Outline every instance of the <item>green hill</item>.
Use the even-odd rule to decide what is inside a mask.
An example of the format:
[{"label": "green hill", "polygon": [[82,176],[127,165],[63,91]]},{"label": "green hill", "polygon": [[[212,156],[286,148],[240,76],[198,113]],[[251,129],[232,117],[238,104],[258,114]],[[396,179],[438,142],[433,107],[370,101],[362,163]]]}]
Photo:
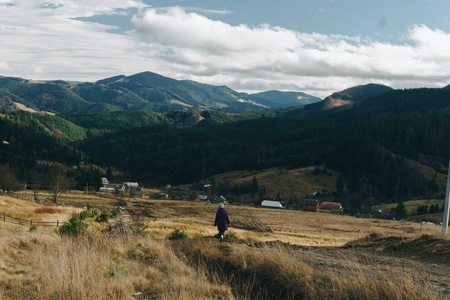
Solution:
[{"label": "green hill", "polygon": [[358,102],[363,101],[394,90],[392,88],[387,86],[376,84],[368,84],[366,85],[362,85],[349,88],[339,92],[334,93],[324,100],[332,99],[349,100],[347,101]]},{"label": "green hill", "polygon": [[43,111],[47,111],[63,113],[75,113],[84,111],[89,104],[90,103],[80,97],[64,84],[51,82],[47,83],[33,83],[23,80],[7,78],[0,78],[0,89],[15,95],[24,101]]},{"label": "green hill", "polygon": [[[83,85],[83,86],[74,88],[74,92],[87,101],[93,104],[107,104],[116,110],[150,110],[153,106],[147,101],[146,101],[137,95],[128,90],[124,88],[118,87],[111,87],[95,84],[97,85]],[[101,109],[96,111],[101,112]]]},{"label": "green hill", "polygon": [[56,137],[62,138],[66,141],[74,141],[83,139],[87,137],[87,129],[77,125],[59,116],[55,116],[47,114],[42,115],[38,115],[37,117],[42,124]]},{"label": "green hill", "polygon": [[113,112],[97,114],[82,114],[62,115],[63,118],[87,130],[89,136],[97,136],[109,132],[144,127],[148,127],[165,125],[173,123],[173,120],[171,120],[158,113],[142,111],[116,111],[118,112]]},{"label": "green hill", "polygon": [[[120,75],[100,80],[94,83],[67,82],[62,80],[50,81],[32,81],[18,78],[0,77],[0,90],[15,96],[26,106],[57,113],[98,113],[122,110],[143,110],[163,113],[175,110],[215,110],[234,113],[269,108],[307,104],[321,100],[303,93],[273,91],[251,95],[237,92],[225,86],[215,86],[188,80],[177,80],[159,75],[151,72],[144,72],[128,76]],[[9,110],[14,109],[7,97],[0,95],[0,106]]]},{"label": "green hill", "polygon": [[17,112],[12,113],[5,113],[0,116],[0,131],[4,142],[0,143],[0,165],[8,164],[22,180],[28,180],[32,171],[38,167],[38,161],[42,160],[55,162],[56,161],[63,163],[69,166],[77,165],[85,156],[83,153],[67,145],[64,141],[53,134],[36,118],[28,114]]},{"label": "green hill", "polygon": [[290,110],[286,115],[287,117],[306,118],[328,115],[328,114],[352,108],[356,103],[365,101],[375,97],[389,92],[393,90],[392,88],[382,85],[374,84],[368,84],[366,85],[358,86],[343,90],[344,91],[337,92],[325,98],[323,101],[300,107],[295,110]]}]

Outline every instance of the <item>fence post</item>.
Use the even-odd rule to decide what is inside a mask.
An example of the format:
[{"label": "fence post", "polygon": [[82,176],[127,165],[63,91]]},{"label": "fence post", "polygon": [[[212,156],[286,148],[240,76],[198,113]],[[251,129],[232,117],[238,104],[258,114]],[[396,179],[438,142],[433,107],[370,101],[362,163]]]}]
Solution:
[{"label": "fence post", "polygon": [[57,227],[59,227],[59,220],[57,220]]},{"label": "fence post", "polygon": [[30,228],[32,225],[32,220],[30,220]]},{"label": "fence post", "polygon": [[3,220],[5,224],[6,221],[6,211],[3,216]]}]

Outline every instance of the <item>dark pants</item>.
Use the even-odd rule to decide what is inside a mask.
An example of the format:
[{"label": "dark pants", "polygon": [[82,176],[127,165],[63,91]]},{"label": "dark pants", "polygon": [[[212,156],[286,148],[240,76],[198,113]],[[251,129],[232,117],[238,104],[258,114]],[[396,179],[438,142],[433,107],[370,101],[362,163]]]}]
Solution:
[{"label": "dark pants", "polygon": [[220,231],[219,229],[219,237],[223,235],[224,235],[225,231],[226,230]]}]

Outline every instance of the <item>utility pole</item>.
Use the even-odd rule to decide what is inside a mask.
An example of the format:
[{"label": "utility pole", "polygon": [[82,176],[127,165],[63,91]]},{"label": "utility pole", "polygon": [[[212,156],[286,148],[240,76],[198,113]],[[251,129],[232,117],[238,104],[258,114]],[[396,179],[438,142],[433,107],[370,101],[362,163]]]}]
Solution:
[{"label": "utility pole", "polygon": [[445,202],[444,212],[443,227],[442,232],[445,236],[446,235],[448,230],[449,216],[450,205],[449,204],[450,184],[450,159],[449,161],[448,176],[447,180],[447,184]]}]

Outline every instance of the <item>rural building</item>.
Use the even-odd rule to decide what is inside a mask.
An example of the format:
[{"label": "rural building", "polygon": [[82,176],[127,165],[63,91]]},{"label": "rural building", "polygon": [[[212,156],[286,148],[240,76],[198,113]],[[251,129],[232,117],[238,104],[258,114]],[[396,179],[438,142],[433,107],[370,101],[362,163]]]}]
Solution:
[{"label": "rural building", "polygon": [[270,201],[276,201],[276,199],[271,197],[265,197],[261,198],[255,201],[254,206],[257,207],[261,207],[263,201],[267,200]]},{"label": "rural building", "polygon": [[317,212],[319,211],[319,201],[315,199],[305,199],[303,200],[302,211]]},{"label": "rural building", "polygon": [[109,183],[108,179],[105,177],[103,177],[101,178],[102,182],[102,186],[106,188]]},{"label": "rural building", "polygon": [[274,198],[269,197],[265,197],[256,201],[254,205],[255,207],[268,208],[273,208],[282,209],[284,208],[282,204],[277,200]]},{"label": "rural building", "polygon": [[198,199],[202,201],[204,201],[208,200],[208,197],[205,195],[198,195]]},{"label": "rural building", "polygon": [[187,191],[179,189],[173,189],[170,193],[170,199],[175,200],[182,200],[186,201],[189,200],[189,196]]},{"label": "rural building", "polygon": [[218,197],[214,200],[216,201],[214,202],[219,203],[221,202],[225,204],[228,203],[225,201],[227,201],[225,197],[221,196]]},{"label": "rural building", "polygon": [[123,184],[126,190],[127,189],[135,188],[139,187],[139,184],[136,182],[124,182]]},{"label": "rural building", "polygon": [[339,214],[343,214],[343,208],[341,204],[340,203],[330,202],[323,202],[319,207],[319,212],[330,213]]},{"label": "rural building", "polygon": [[142,198],[142,192],[141,188],[137,182],[124,182],[123,184],[124,190],[129,190],[129,198]]},{"label": "rural building", "polygon": [[378,211],[374,213],[364,214],[357,213],[356,216],[357,218],[380,219],[389,220],[393,220],[395,219],[395,215],[393,212],[389,212],[387,213],[380,211]]},{"label": "rural building", "polygon": [[393,212],[383,212],[380,210],[378,211],[372,215],[373,217],[374,218],[388,220],[394,220],[395,218],[395,213]]},{"label": "rural building", "polygon": [[280,202],[279,201],[263,200],[261,204],[261,207],[264,208],[271,208],[282,209],[284,208]]},{"label": "rural building", "polygon": [[116,191],[117,191],[123,194],[124,190],[124,186],[121,184],[112,183],[108,183],[106,186],[100,187],[99,191],[105,193],[113,193]]}]

